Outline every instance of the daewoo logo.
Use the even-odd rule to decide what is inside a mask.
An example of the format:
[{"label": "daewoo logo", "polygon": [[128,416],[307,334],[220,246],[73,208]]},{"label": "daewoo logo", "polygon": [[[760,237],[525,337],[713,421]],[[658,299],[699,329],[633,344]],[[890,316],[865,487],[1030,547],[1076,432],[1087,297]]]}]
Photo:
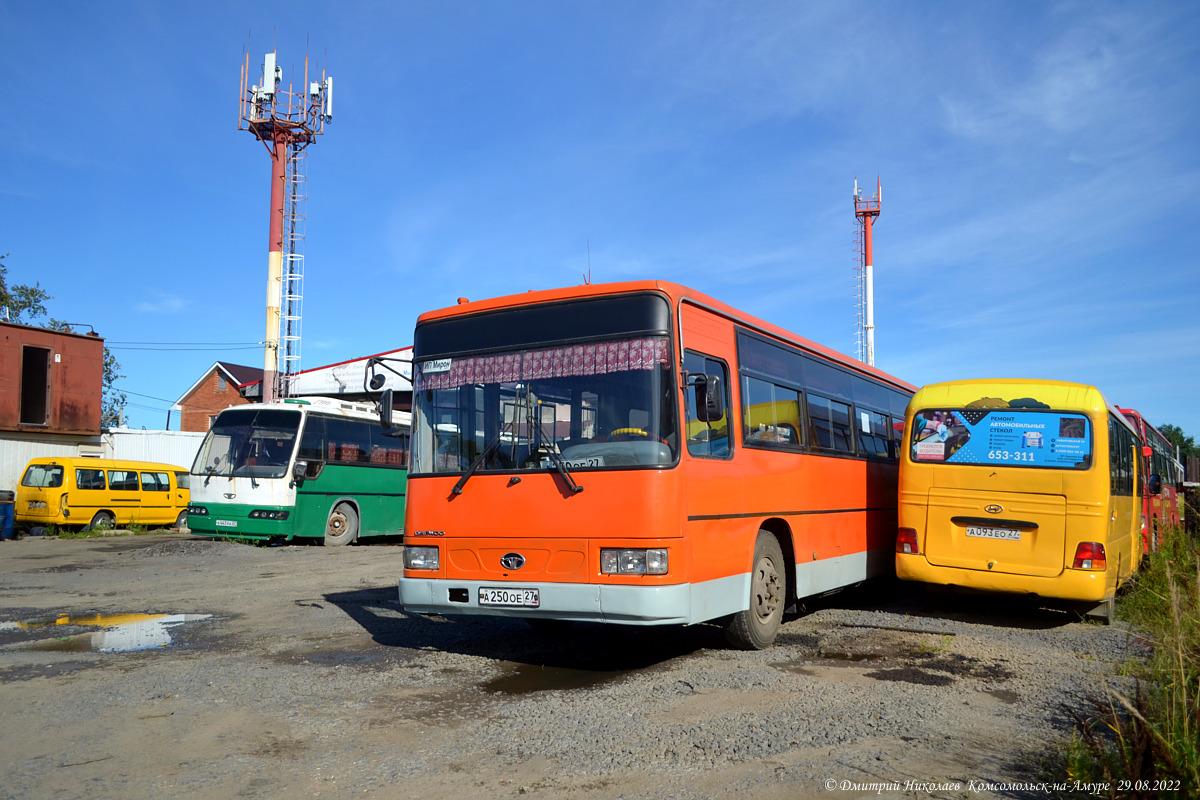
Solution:
[{"label": "daewoo logo", "polygon": [[985,511],[991,514],[998,514],[1004,511],[1003,507],[997,504],[990,504],[985,507]]},{"label": "daewoo logo", "polygon": [[409,535],[416,536],[445,536],[445,532],[440,530],[417,530],[419,531],[414,531]]},{"label": "daewoo logo", "polygon": [[515,570],[519,569],[525,565],[526,560],[523,555],[514,552],[503,555],[500,560],[501,565],[506,569]]}]

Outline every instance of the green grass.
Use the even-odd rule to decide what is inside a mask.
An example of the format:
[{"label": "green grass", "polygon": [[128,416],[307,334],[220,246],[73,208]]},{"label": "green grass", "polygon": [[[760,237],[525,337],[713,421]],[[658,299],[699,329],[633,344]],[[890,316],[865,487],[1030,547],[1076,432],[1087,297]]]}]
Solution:
[{"label": "green grass", "polygon": [[1100,796],[1115,798],[1179,798],[1200,796],[1200,551],[1200,544],[1181,529],[1167,530],[1158,552],[1144,565],[1132,590],[1118,601],[1118,614],[1132,624],[1135,635],[1146,636],[1151,651],[1147,661],[1121,671],[1132,678],[1121,688],[1110,688],[1104,697],[1093,698],[1090,718],[1077,717],[1077,730],[1066,752],[1067,779],[1106,787]]},{"label": "green grass", "polygon": [[54,525],[47,526],[44,535],[49,536],[57,536],[61,539],[80,539],[130,535],[137,536],[143,535],[175,532],[169,528],[148,528],[144,525],[139,523],[131,523],[121,528],[114,528],[106,526],[95,527],[88,530],[77,530],[57,529]]}]

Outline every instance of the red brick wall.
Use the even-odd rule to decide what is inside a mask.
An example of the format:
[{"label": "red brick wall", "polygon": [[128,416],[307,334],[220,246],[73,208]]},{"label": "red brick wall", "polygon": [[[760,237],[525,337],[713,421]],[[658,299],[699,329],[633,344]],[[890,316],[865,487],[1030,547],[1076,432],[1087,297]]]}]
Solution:
[{"label": "red brick wall", "polygon": [[209,430],[209,418],[232,405],[244,405],[251,402],[240,396],[236,383],[226,377],[224,390],[220,390],[220,377],[225,375],[219,369],[214,367],[201,384],[181,402],[181,418],[180,431],[198,431],[203,432]]}]

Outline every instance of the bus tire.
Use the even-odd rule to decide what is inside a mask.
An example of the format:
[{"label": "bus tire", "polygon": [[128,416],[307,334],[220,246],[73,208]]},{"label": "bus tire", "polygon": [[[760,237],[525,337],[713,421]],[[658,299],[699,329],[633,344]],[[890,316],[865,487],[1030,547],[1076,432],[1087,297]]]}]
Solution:
[{"label": "bus tire", "polygon": [[344,502],[335,505],[327,520],[324,542],[325,546],[341,546],[351,544],[357,539],[359,531],[359,516],[352,504]]},{"label": "bus tire", "polygon": [[767,530],[759,530],[754,551],[748,608],[731,616],[725,626],[726,640],[735,648],[749,650],[765,649],[772,644],[781,626],[787,592],[787,566],[780,546],[775,536]]},{"label": "bus tire", "polygon": [[83,531],[102,530],[110,530],[115,527],[115,519],[111,512],[105,511],[98,511],[93,517],[91,521],[88,525],[84,526]]},{"label": "bus tire", "polygon": [[179,530],[182,530],[188,527],[188,518],[187,511],[185,510],[180,512],[175,522],[174,527]]}]

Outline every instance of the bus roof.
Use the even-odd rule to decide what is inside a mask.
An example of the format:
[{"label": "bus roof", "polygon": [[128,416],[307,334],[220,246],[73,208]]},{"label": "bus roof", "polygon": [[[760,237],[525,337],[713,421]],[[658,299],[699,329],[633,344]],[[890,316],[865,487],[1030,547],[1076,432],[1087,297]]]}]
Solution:
[{"label": "bus roof", "polygon": [[[1106,400],[1099,389],[1090,385],[1057,380],[1001,378],[997,379],[968,379],[931,384],[921,387],[909,402],[910,410],[938,407],[961,408],[978,401],[992,399],[1007,403],[1013,400],[1029,397],[1046,404],[1056,410],[1070,410],[1097,413],[1109,412],[1124,425],[1136,433],[1136,429],[1125,418],[1120,409]],[[992,406],[979,405],[986,409]],[[997,404],[996,408],[1006,408]]]},{"label": "bus roof", "polygon": [[810,340],[740,310],[691,288],[671,282],[656,280],[644,280],[599,284],[587,284],[547,290],[531,290],[524,293],[474,301],[461,298],[458,305],[425,312],[418,317],[417,325],[464,315],[557,302],[640,292],[654,292],[664,295],[670,300],[673,309],[685,302],[698,306],[834,361],[845,367],[880,379],[909,392],[915,391],[917,387],[874,367],[862,363],[852,357]]}]

